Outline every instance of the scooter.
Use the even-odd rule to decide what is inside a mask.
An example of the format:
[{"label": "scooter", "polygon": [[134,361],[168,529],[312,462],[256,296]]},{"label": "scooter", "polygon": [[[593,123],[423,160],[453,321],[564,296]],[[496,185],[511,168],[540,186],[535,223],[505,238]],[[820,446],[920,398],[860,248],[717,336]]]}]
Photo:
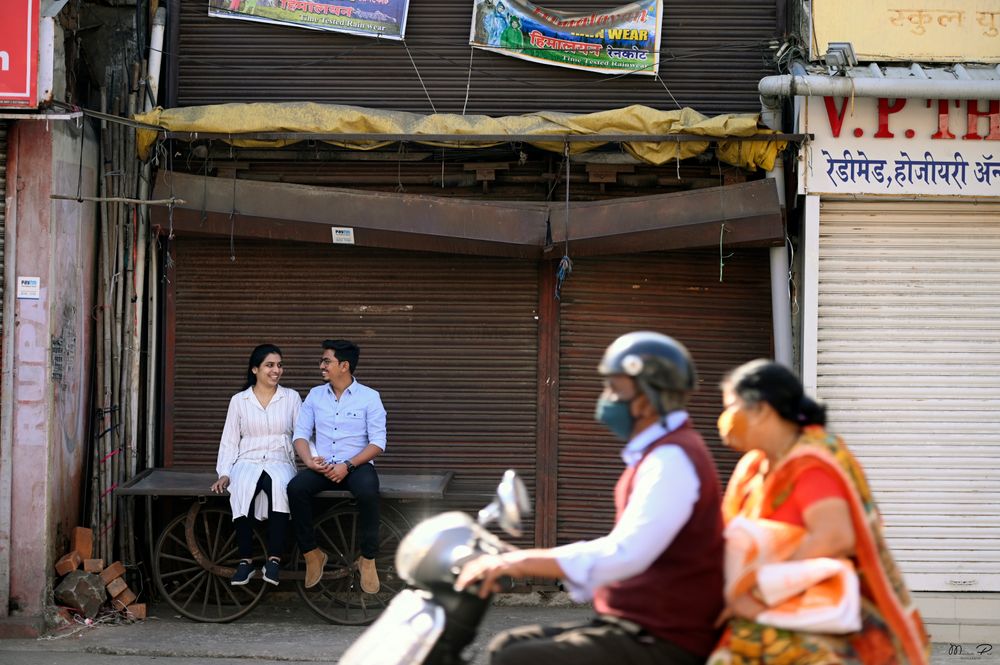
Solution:
[{"label": "scooter", "polygon": [[520,537],[522,517],[528,515],[531,509],[525,485],[513,470],[507,470],[499,484],[494,500],[480,511],[476,521],[462,511],[447,512],[422,521],[403,538],[397,550],[395,565],[400,576],[410,587],[397,594],[383,613],[342,656],[338,665],[464,665],[463,651],[473,640],[490,603],[490,598],[480,598],[475,587],[457,592],[453,586],[464,565],[475,558],[514,549],[483,527],[495,521],[511,537]]}]

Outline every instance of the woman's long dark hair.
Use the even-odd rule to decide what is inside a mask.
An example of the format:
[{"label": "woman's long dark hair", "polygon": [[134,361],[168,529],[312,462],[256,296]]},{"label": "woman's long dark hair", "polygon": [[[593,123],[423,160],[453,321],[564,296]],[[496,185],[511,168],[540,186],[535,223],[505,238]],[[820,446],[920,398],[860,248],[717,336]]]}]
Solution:
[{"label": "woman's long dark hair", "polygon": [[282,356],[281,350],[276,346],[272,344],[261,344],[254,348],[249,358],[247,372],[246,381],[243,389],[250,388],[256,384],[257,378],[252,370],[259,367],[270,354],[276,354]]},{"label": "woman's long dark hair", "polygon": [[769,403],[782,418],[797,424],[801,427],[809,425],[826,425],[826,407],[806,395],[799,379],[790,369],[772,361],[761,359],[749,362],[735,369],[726,376],[722,383],[723,387],[731,390],[744,402],[751,405],[763,402]]}]

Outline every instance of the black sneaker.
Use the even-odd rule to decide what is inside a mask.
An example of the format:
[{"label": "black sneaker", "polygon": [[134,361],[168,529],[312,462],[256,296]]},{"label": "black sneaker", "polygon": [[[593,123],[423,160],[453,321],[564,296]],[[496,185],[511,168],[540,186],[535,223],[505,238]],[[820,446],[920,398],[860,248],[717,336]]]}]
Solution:
[{"label": "black sneaker", "polygon": [[273,585],[279,585],[280,564],[279,560],[272,559],[268,558],[261,570],[264,580]]},{"label": "black sneaker", "polygon": [[252,566],[252,562],[249,560],[241,560],[234,575],[231,579],[231,585],[245,585],[255,576],[256,571]]}]

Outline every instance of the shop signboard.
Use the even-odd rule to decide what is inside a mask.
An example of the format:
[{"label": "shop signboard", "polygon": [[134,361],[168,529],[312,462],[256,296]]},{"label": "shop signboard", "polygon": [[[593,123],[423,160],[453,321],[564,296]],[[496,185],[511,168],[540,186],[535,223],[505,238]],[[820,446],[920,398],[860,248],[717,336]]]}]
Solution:
[{"label": "shop signboard", "polygon": [[209,16],[253,21],[312,29],[347,33],[357,35],[400,40],[404,38],[409,0],[209,0]]},{"label": "shop signboard", "polygon": [[40,0],[3,0],[2,19],[0,19],[0,107],[30,108],[37,108],[37,95],[39,12]]},{"label": "shop signboard", "polygon": [[656,75],[658,71],[662,15],[662,0],[646,0],[592,12],[574,13],[544,8],[523,0],[475,0],[469,43],[475,47],[518,58],[546,64],[607,74],[637,74]]},{"label": "shop signboard", "polygon": [[803,193],[962,196],[1000,196],[1000,100],[952,100],[809,97],[804,102],[802,131],[814,135],[801,154],[800,185]]}]

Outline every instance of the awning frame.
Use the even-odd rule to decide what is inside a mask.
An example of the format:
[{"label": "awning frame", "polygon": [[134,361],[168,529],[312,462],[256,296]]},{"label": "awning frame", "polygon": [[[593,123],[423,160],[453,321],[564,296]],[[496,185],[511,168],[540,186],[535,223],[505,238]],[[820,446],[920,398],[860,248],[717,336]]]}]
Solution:
[{"label": "awning frame", "polygon": [[589,202],[569,202],[569,220],[564,202],[503,202],[460,199],[212,177],[165,171],[159,172],[154,197],[184,199],[184,204],[151,210],[152,220],[163,232],[334,244],[332,228],[350,228],[355,246],[536,259],[550,258],[563,249],[568,228],[570,249],[573,256],[602,255],[717,246],[721,240],[725,245],[776,246],[784,242],[784,215],[773,178],[677,193]]}]

